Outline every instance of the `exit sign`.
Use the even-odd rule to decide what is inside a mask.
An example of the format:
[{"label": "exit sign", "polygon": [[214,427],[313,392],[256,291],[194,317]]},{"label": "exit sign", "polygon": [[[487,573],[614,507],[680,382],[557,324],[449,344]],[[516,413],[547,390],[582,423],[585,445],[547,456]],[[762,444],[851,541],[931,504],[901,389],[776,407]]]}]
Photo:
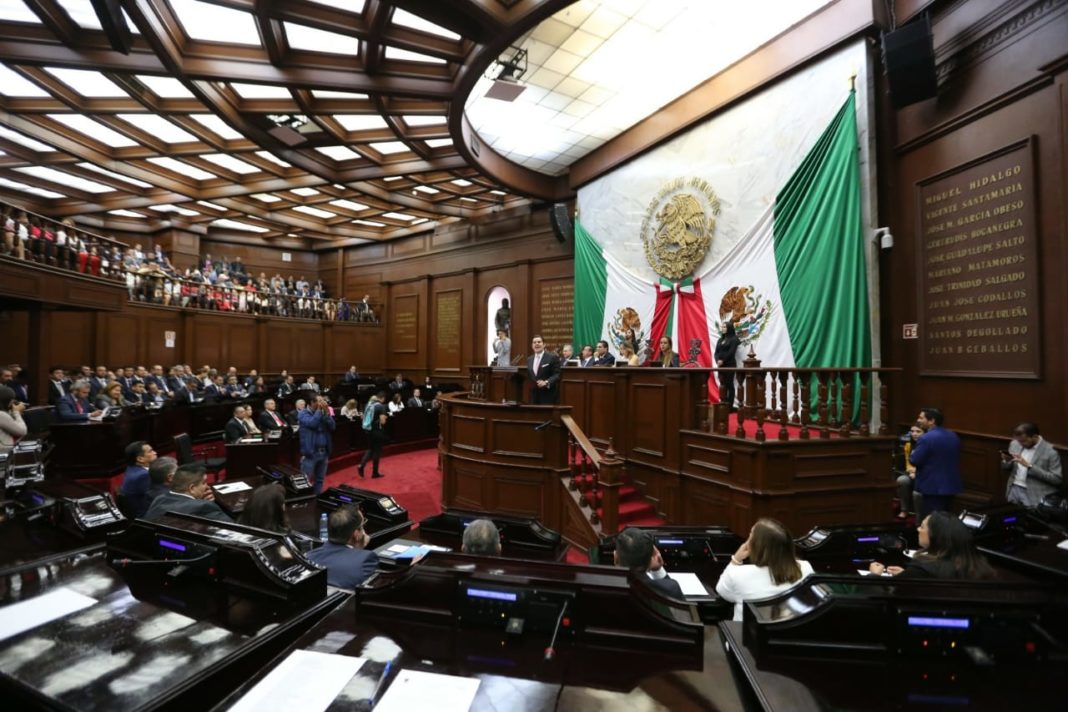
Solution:
[{"label": "exit sign", "polygon": [[903,324],[903,339],[908,340],[913,340],[918,339],[918,324],[913,323],[911,324]]}]

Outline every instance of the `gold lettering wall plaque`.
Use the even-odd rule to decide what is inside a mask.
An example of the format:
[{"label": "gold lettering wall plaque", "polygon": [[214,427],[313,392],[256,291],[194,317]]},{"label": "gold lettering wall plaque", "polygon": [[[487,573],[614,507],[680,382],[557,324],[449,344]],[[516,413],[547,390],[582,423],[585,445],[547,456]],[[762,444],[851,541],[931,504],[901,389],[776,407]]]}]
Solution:
[{"label": "gold lettering wall plaque", "polygon": [[[538,329],[548,349],[556,350],[565,343],[571,343],[573,331],[574,283],[569,277],[559,279],[548,279],[540,281],[539,308],[539,322]],[[575,354],[579,352],[579,347],[575,347]]]},{"label": "gold lettering wall plaque", "polygon": [[434,345],[433,353],[435,370],[461,370],[462,352],[461,346],[462,334],[462,289],[437,292],[435,296]]},{"label": "gold lettering wall plaque", "polygon": [[1028,138],[917,184],[918,214],[917,268],[919,288],[921,371],[924,375],[1009,378],[1039,378],[1041,362],[1039,267],[1037,250],[1032,139]]}]

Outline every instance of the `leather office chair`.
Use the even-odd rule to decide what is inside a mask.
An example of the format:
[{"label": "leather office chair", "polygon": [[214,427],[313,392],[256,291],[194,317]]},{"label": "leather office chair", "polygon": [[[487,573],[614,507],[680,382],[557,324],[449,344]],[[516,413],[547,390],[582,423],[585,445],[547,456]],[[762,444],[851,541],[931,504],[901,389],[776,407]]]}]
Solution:
[{"label": "leather office chair", "polygon": [[174,435],[175,449],[179,466],[186,465],[197,465],[205,468],[210,481],[215,482],[219,480],[220,471],[225,469],[226,458],[211,458],[197,459],[194,455],[190,436],[184,433]]}]

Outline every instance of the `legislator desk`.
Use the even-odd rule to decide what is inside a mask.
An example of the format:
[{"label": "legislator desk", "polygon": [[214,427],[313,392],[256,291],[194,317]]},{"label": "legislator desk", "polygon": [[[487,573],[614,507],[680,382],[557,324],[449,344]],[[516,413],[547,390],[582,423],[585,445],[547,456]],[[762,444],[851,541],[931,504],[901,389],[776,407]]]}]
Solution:
[{"label": "legislator desk", "polygon": [[498,529],[501,546],[501,555],[505,557],[557,561],[564,561],[569,547],[559,533],[542,525],[538,520],[528,517],[518,517],[493,513],[452,510],[425,518],[419,523],[418,536],[425,543],[449,548],[457,551],[461,550],[464,531],[471,522],[477,519],[490,519]]},{"label": "legislator desk", "polygon": [[1068,549],[1057,546],[1068,539],[1068,535],[1063,529],[1040,518],[1032,511],[1016,505],[1000,505],[983,508],[966,510],[960,513],[959,518],[972,532],[979,549],[987,558],[989,562],[1004,572],[1012,573],[1029,578],[1063,585],[1068,579]]},{"label": "legislator desk", "polygon": [[731,655],[741,669],[762,709],[769,711],[836,710],[967,709],[971,710],[1058,709],[1063,706],[1068,659],[1063,652],[1068,641],[1068,595],[1052,586],[985,582],[910,580],[885,577],[838,577],[817,575],[775,597],[745,604],[744,622],[722,622],[719,627]]},{"label": "legislator desk", "polygon": [[873,524],[817,526],[795,540],[799,557],[808,561],[817,573],[852,574],[859,570],[867,570],[872,562],[878,562],[888,566],[905,566],[910,560],[907,552],[918,548],[917,532],[902,522],[884,524]]},{"label": "legislator desk", "polygon": [[[117,556],[131,555],[129,547],[123,554],[115,551],[61,555],[41,560],[19,572],[2,573],[3,607],[22,620],[27,614],[12,607],[37,602],[52,612],[62,605],[56,598],[77,599],[85,606],[0,641],[0,689],[10,709],[57,709],[94,710],[207,709],[257,671],[263,664],[348,597],[323,590],[311,598],[298,601],[259,592],[257,579],[243,589],[226,581],[172,575],[176,566],[148,564],[116,570],[108,563]],[[213,559],[221,571],[235,568],[224,560],[229,554]],[[153,542],[157,559],[168,550]],[[238,544],[262,540],[257,532]],[[188,537],[177,541],[204,544]]]},{"label": "legislator desk", "polygon": [[[281,662],[292,650],[310,650],[369,659],[335,699],[330,709],[355,709],[370,694],[387,662],[392,666],[386,689],[400,669],[413,669],[479,679],[471,710],[607,710],[646,709],[743,711],[746,707],[737,689],[745,683],[731,668],[716,628],[701,626],[693,606],[663,598],[648,586],[632,585],[628,572],[620,569],[431,552],[421,563],[392,572],[380,572],[347,603],[336,610],[274,661]],[[545,654],[563,600],[568,600],[567,625],[561,628],[548,661]],[[262,680],[268,669],[218,707],[224,709]],[[522,630],[510,618],[522,608]],[[489,591],[499,598],[482,598]]]}]

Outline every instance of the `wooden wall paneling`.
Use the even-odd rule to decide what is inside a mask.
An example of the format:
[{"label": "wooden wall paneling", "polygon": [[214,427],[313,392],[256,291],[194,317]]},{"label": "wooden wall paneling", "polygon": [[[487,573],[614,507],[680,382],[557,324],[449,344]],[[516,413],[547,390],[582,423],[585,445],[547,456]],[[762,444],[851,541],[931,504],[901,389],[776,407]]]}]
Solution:
[{"label": "wooden wall paneling", "polygon": [[131,308],[121,313],[99,314],[100,326],[99,333],[101,338],[98,343],[101,348],[97,352],[97,359],[110,368],[138,365],[142,349],[138,347],[141,337],[141,321]]},{"label": "wooden wall paneling", "polygon": [[389,316],[386,322],[388,350],[387,355],[387,364],[390,369],[423,371],[428,368],[427,344],[428,340],[428,281],[425,277],[418,280],[389,285],[389,293],[388,304]]},{"label": "wooden wall paneling", "polygon": [[94,332],[95,328],[95,314],[91,312],[57,312],[50,312],[49,317],[52,323],[49,332],[48,352],[51,356],[52,363],[64,365],[74,369],[84,365],[96,365],[89,363],[95,344]]},{"label": "wooden wall paneling", "polygon": [[194,368],[204,365],[209,365],[220,370],[224,370],[230,366],[226,335],[229,319],[220,317],[216,318],[198,315],[197,319],[193,323],[193,358]]},{"label": "wooden wall paneling", "polygon": [[626,420],[630,446],[627,451],[630,457],[639,457],[644,454],[654,458],[662,458],[669,435],[667,428],[672,419],[667,412],[671,402],[667,394],[668,383],[637,383],[632,386],[630,392],[633,399]]},{"label": "wooden wall paneling", "polygon": [[469,315],[473,301],[468,285],[470,277],[464,274],[442,278],[436,278],[430,283],[433,303],[428,317],[429,370],[456,376],[470,361],[471,353],[463,347],[471,342],[470,335],[473,325]]},{"label": "wooden wall paneling", "polygon": [[604,378],[596,380],[587,379],[587,404],[588,420],[583,429],[587,436],[598,446],[606,446],[614,433],[621,432],[616,429],[617,404],[616,397],[616,384],[611,375],[611,371],[606,369]]},{"label": "wooden wall paneling", "polygon": [[547,486],[547,477],[543,470],[533,468],[529,469],[511,466],[494,470],[489,476],[493,478],[493,498],[490,503],[492,511],[524,517],[533,517],[551,527],[548,522],[556,518],[549,516],[552,509],[549,501],[557,496],[553,488]]},{"label": "wooden wall paneling", "polygon": [[[157,364],[163,366],[165,374],[169,366],[181,362],[184,347],[183,320],[180,312],[169,310],[142,308],[137,316],[141,326],[140,353],[140,361],[149,368]],[[166,332],[174,332],[175,339],[173,347],[167,347]]]},{"label": "wooden wall paneling", "polygon": [[488,474],[485,467],[478,463],[470,463],[458,458],[447,458],[451,484],[451,495],[447,501],[455,508],[479,511],[489,511],[490,507],[487,497],[488,485],[486,481]]},{"label": "wooden wall paneling", "polygon": [[25,311],[3,310],[0,314],[0,344],[4,344],[0,350],[0,365],[7,365],[13,363],[18,363],[29,370],[29,342],[30,338],[29,323],[29,313]]},{"label": "wooden wall paneling", "polygon": [[292,360],[289,370],[304,373],[322,373],[325,360],[323,345],[323,328],[315,324],[301,324],[290,327],[289,331],[292,344]]}]

